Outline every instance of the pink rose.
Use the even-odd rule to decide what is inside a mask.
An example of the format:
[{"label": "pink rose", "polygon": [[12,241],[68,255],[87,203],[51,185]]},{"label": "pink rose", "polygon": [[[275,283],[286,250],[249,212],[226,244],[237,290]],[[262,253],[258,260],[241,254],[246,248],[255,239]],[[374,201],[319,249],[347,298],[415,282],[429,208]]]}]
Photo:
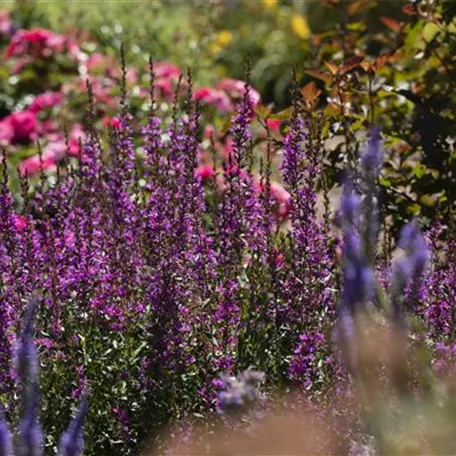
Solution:
[{"label": "pink rose", "polygon": [[54,53],[67,51],[75,56],[79,51],[79,47],[76,41],[62,35],[57,34],[49,30],[37,28],[29,30],[18,30],[13,36],[6,50],[6,57],[19,57],[27,54],[31,54],[35,57],[51,57]]},{"label": "pink rose", "polygon": [[30,105],[28,109],[31,112],[36,113],[45,109],[54,107],[61,102],[62,98],[62,94],[58,92],[47,92],[37,95]]},{"label": "pink rose", "polygon": [[155,81],[154,86],[154,92],[157,91],[158,93],[158,97],[170,100],[172,100],[172,99],[174,95],[174,88],[172,82],[168,79],[163,78]]},{"label": "pink rose", "polygon": [[68,154],[75,157],[79,157],[80,144],[80,140],[84,139],[84,132],[82,126],[79,124],[74,124],[69,138],[68,145]]},{"label": "pink rose", "polygon": [[119,118],[117,117],[113,117],[110,122],[112,127],[117,130],[118,129],[121,127],[121,122]]},{"label": "pink rose", "polygon": [[35,114],[27,110],[12,114],[3,120],[8,119],[14,131],[13,142],[27,142],[36,138],[37,134],[38,126],[38,121]]},{"label": "pink rose", "polygon": [[[245,82],[240,80],[225,78],[220,81],[216,86],[217,89],[224,90],[232,99],[240,99],[244,96],[245,88]],[[250,103],[254,106],[258,104],[260,100],[260,93],[250,86],[249,93]]]},{"label": "pink rose", "polygon": [[164,62],[154,62],[154,71],[156,78],[175,79],[177,80],[182,73],[181,69],[179,67],[168,62],[162,61]]},{"label": "pink rose", "polygon": [[270,130],[279,130],[281,124],[280,120],[276,119],[266,119],[266,124]]},{"label": "pink rose", "polygon": [[95,71],[100,70],[107,66],[107,65],[111,66],[113,63],[112,58],[106,56],[100,53],[92,53],[88,58],[86,63],[87,71],[92,72],[90,71]]},{"label": "pink rose", "polygon": [[207,180],[211,178],[214,174],[214,170],[212,166],[210,165],[202,165],[198,167],[197,167],[195,171],[195,175],[199,177],[203,180]]},{"label": "pink rose", "polygon": [[221,113],[226,113],[232,111],[233,107],[232,106],[229,98],[224,91],[206,87],[202,88],[196,89],[193,95],[193,99],[212,105]]},{"label": "pink rose", "polygon": [[14,130],[9,117],[6,118],[0,121],[0,141],[5,141],[3,142],[11,143],[14,137]]},{"label": "pink rose", "polygon": [[33,156],[22,161],[19,165],[20,174],[23,175],[32,176],[40,172],[41,168],[44,171],[56,170],[56,163],[54,157],[44,154],[42,155],[42,164],[38,155]]}]

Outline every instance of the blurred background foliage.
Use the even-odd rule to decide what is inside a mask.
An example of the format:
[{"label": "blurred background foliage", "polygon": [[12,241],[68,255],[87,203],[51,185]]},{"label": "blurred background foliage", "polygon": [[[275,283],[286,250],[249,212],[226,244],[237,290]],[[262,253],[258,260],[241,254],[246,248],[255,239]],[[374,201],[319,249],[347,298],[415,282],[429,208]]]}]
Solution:
[{"label": "blurred background foliage", "polygon": [[330,189],[340,184],[347,168],[357,157],[367,129],[374,123],[382,128],[388,151],[386,165],[381,177],[384,206],[397,226],[410,217],[419,215],[429,222],[436,212],[446,220],[451,219],[456,199],[455,107],[456,103],[456,43],[455,2],[442,0],[391,1],[387,0],[224,0],[198,1],[148,0],[134,1],[18,0],[5,3],[17,28],[43,27],[75,38],[86,53],[101,49],[105,55],[117,57],[121,43],[125,45],[128,63],[133,68],[144,68],[150,54],[155,60],[165,60],[184,68],[191,66],[196,86],[214,85],[222,78],[245,78],[245,56],[250,55],[252,85],[260,92],[265,109],[258,111],[259,116],[277,117],[286,129],[292,74],[291,68],[295,68],[307,117],[318,124],[323,147],[324,178],[319,185]]}]

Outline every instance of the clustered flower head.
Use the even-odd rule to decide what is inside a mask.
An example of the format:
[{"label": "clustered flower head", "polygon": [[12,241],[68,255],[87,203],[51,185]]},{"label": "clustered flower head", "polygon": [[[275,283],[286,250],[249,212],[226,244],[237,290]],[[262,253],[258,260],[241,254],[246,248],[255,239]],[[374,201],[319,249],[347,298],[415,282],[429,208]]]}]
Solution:
[{"label": "clustered flower head", "polygon": [[222,376],[222,390],[218,396],[219,401],[218,404],[220,410],[228,414],[247,410],[258,402],[260,398],[260,394],[258,388],[260,384],[264,381],[265,377],[264,373],[248,369],[248,370],[242,372],[235,377],[231,376]]}]

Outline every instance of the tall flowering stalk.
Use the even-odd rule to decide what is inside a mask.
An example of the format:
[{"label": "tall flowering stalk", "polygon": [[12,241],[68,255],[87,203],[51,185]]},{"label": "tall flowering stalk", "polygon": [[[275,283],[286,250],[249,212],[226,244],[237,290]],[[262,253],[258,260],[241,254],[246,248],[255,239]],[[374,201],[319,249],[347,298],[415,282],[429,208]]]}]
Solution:
[{"label": "tall flowering stalk", "polygon": [[[21,418],[14,446],[2,409],[0,415],[0,455],[5,456],[40,456],[44,454],[44,437],[42,428],[39,422],[39,406],[40,402],[38,357],[34,341],[35,333],[35,320],[39,302],[38,296],[34,296],[25,310],[21,330],[16,342],[14,362],[14,372],[17,377],[23,400]],[[83,424],[87,408],[87,402],[84,398],[76,417],[62,437],[58,453],[59,456],[78,456],[82,454],[83,446]]]},{"label": "tall flowering stalk", "polygon": [[[315,189],[318,171],[317,162],[317,151],[314,147],[312,135],[300,114],[297,95],[295,89],[292,116],[288,131],[283,142],[283,158],[281,166],[282,177],[286,190],[290,193],[289,203],[291,228],[289,234],[291,263],[284,276],[281,288],[276,320],[277,324],[286,326],[291,319],[300,330],[300,334],[289,334],[292,344],[293,353],[289,372],[295,380],[301,377],[304,383],[308,383],[313,369],[301,353],[322,350],[323,344],[316,333],[322,330],[326,332],[333,322],[331,316],[333,309],[330,288],[333,279],[329,254],[328,240],[325,236],[323,223],[317,220],[316,209],[317,195]],[[328,352],[328,340],[325,351]]]}]

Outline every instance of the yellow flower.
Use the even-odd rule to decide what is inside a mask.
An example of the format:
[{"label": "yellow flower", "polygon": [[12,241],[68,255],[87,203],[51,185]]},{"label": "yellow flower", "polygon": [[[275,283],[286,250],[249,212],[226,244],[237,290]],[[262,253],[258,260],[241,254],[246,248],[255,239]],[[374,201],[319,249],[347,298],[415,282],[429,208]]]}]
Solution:
[{"label": "yellow flower", "polygon": [[226,47],[228,45],[232,42],[233,37],[233,33],[231,31],[227,30],[222,30],[217,33],[217,38],[216,40],[218,45],[222,48]]},{"label": "yellow flower", "polygon": [[310,36],[311,32],[307,21],[305,17],[299,14],[295,14],[291,19],[291,27],[293,31],[299,38],[304,39],[308,39]]},{"label": "yellow flower", "polygon": [[278,0],[263,0],[261,1],[264,7],[268,9],[272,9],[276,8],[278,4]]}]

